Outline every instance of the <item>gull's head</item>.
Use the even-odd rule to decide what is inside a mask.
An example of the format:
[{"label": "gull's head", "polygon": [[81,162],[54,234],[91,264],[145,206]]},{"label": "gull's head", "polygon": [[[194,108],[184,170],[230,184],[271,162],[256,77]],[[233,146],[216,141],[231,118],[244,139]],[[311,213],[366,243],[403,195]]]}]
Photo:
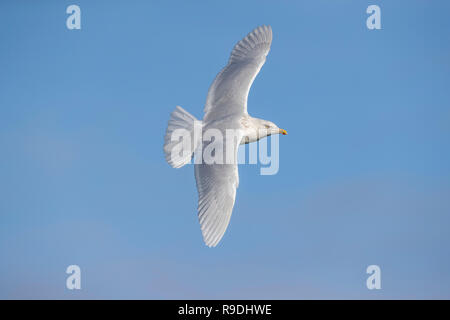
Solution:
[{"label": "gull's head", "polygon": [[261,122],[259,128],[259,129],[266,130],[268,134],[266,135],[270,135],[277,134],[287,135],[287,131],[283,129],[280,128],[272,122],[265,120],[261,120]]}]

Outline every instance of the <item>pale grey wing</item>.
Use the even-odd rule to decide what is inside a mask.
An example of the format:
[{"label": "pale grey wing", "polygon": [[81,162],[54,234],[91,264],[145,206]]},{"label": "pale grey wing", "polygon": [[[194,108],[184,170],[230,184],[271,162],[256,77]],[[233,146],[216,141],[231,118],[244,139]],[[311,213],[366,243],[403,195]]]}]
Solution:
[{"label": "pale grey wing", "polygon": [[[236,197],[236,190],[239,184],[238,168],[237,163],[237,154],[239,143],[242,137],[241,133],[234,140],[232,154],[234,163],[228,164],[208,164],[204,162],[201,164],[195,164],[195,176],[199,196],[198,209],[198,216],[204,241],[207,246],[212,247],[216,246],[222,238],[229,224]],[[226,158],[226,152],[229,150],[224,150],[224,158]],[[204,145],[203,150],[207,147]]]},{"label": "pale grey wing", "polygon": [[204,109],[206,122],[216,119],[220,119],[232,114],[240,114],[247,113],[247,99],[250,88],[256,76],[265,62],[272,40],[272,31],[270,26],[260,26],[252,31],[243,39],[236,44],[230,56],[228,63],[216,77],[209,89],[206,104]]},{"label": "pale grey wing", "polygon": [[198,212],[198,216],[201,227],[204,242],[207,246],[212,247],[216,246],[223,236],[230,221],[231,216],[235,201],[236,193],[236,189],[238,185],[238,180],[237,165],[225,164],[221,165],[195,164],[195,174],[197,183],[197,187],[199,195]]}]

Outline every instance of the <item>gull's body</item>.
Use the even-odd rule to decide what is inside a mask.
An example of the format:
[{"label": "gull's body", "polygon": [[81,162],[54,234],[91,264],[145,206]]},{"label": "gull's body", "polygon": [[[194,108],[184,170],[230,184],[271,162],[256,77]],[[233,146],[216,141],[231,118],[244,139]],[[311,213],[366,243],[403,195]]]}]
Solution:
[{"label": "gull's body", "polygon": [[[250,88],[256,76],[265,62],[272,40],[272,31],[270,26],[262,26],[255,29],[239,42],[235,46],[230,56],[229,62],[216,77],[209,90],[204,110],[205,114],[201,124],[203,132],[209,129],[215,129],[220,131],[225,138],[227,129],[235,129],[238,135],[232,148],[228,147],[224,142],[224,159],[227,153],[237,159],[237,148],[239,144],[254,142],[268,135],[281,133],[286,134],[284,130],[280,129],[272,122],[251,117],[247,112],[247,99]],[[195,176],[199,195],[198,208],[198,215],[204,240],[207,246],[216,246],[222,237],[229,223],[236,196],[236,190],[239,184],[237,161],[230,164],[195,164]],[[181,159],[175,160],[171,159],[171,152],[174,146],[178,141],[172,141],[172,133],[177,129],[183,128],[193,132],[195,118],[179,106],[172,114],[166,132],[164,148],[166,159],[172,166],[178,168],[189,162],[197,148],[204,148],[208,146],[194,140],[188,155]],[[265,133],[261,134],[259,129],[263,129]]]}]

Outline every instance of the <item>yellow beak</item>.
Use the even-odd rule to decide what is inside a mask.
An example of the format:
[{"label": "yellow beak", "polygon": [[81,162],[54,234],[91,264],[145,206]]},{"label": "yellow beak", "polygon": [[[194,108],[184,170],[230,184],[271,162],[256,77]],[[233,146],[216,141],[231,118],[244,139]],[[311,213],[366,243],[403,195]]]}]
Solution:
[{"label": "yellow beak", "polygon": [[287,135],[287,131],[283,129],[280,129],[279,132],[280,134]]}]

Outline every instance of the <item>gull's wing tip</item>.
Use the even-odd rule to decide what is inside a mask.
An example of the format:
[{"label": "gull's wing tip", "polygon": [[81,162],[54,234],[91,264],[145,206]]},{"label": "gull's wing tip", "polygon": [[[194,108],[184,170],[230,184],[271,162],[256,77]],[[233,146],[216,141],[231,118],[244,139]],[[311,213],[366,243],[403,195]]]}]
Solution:
[{"label": "gull's wing tip", "polygon": [[272,28],[268,25],[262,25],[254,29],[235,45],[230,56],[230,62],[238,62],[243,60],[252,59],[259,59],[264,58],[269,52],[272,40]]}]

